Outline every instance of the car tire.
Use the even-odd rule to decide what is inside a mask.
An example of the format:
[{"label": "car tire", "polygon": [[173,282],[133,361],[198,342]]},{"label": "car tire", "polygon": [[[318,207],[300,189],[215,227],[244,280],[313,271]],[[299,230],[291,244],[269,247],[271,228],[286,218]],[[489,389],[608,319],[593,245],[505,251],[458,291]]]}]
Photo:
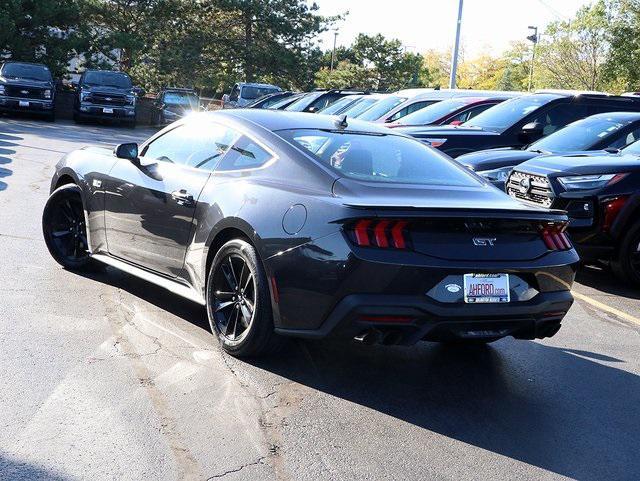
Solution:
[{"label": "car tire", "polygon": [[611,263],[611,267],[615,275],[625,282],[630,282],[640,286],[640,222],[637,222],[627,229],[618,247],[616,258]]},{"label": "car tire", "polygon": [[234,239],[224,244],[215,255],[208,274],[206,293],[207,311],[212,333],[217,336],[224,351],[236,357],[259,357],[275,352],[283,345],[283,339],[274,332],[270,293],[267,278],[255,248],[244,239]]},{"label": "car tire", "polygon": [[89,257],[84,210],[80,188],[74,184],[66,184],[55,190],[49,197],[43,210],[42,225],[44,239],[48,249],[54,260],[66,269],[73,270],[82,270],[95,267],[96,262]]}]

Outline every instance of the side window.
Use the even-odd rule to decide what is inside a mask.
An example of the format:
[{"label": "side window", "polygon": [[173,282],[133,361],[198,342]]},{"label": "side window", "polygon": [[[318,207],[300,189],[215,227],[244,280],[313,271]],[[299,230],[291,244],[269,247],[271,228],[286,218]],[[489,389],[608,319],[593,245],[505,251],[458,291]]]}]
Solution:
[{"label": "side window", "polygon": [[232,101],[237,101],[239,97],[240,91],[238,84],[235,84],[230,94],[229,100]]},{"label": "side window", "polygon": [[436,102],[434,101],[420,101],[409,105],[400,110],[393,115],[389,120],[394,121],[399,119],[409,114],[422,109]]},{"label": "side window", "polygon": [[474,107],[464,112],[464,120],[460,120],[463,122],[467,121],[471,119],[482,112],[496,105],[497,104],[485,104],[475,107]]},{"label": "side window", "polygon": [[610,143],[609,148],[613,148],[620,149],[640,139],[640,127],[635,129],[620,137],[614,141]]},{"label": "side window", "polygon": [[581,119],[589,115],[588,106],[583,104],[565,103],[561,103],[553,106],[542,113],[534,117],[530,122],[536,122],[543,125],[543,135],[546,136],[552,133],[570,123],[576,120]]},{"label": "side window", "polygon": [[218,171],[228,171],[241,170],[260,167],[270,160],[272,155],[246,136],[241,136],[222,159],[215,170]]},{"label": "side window", "polygon": [[166,133],[149,144],[145,150],[144,157],[164,162],[168,162],[206,170],[212,170],[239,136],[236,132],[219,124],[207,122],[202,123],[182,125]]}]

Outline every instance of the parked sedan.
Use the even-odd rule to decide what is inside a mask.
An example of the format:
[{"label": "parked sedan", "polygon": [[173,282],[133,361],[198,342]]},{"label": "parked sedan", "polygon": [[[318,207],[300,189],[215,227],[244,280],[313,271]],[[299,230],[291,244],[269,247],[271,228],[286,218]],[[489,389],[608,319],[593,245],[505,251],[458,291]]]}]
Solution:
[{"label": "parked sedan", "polygon": [[626,97],[587,92],[563,91],[550,91],[527,95],[511,99],[489,109],[459,126],[402,127],[395,130],[420,139],[453,157],[457,157],[463,154],[492,148],[505,147],[520,148],[552,133],[570,123],[597,113],[623,111],[640,112],[640,98]]},{"label": "parked sedan", "polygon": [[18,62],[5,62],[0,67],[0,113],[19,112],[27,112],[41,114],[51,121],[55,120],[54,102],[55,98],[55,85],[50,70],[45,65],[41,64]]},{"label": "parked sedan", "polygon": [[[421,142],[373,124],[327,116],[253,109],[201,113],[170,125],[142,144],[123,144],[114,149],[82,149],[66,155],[56,166],[43,216],[44,239],[54,259],[67,269],[86,269],[97,263],[108,264],[206,306],[211,327],[226,351],[237,356],[262,355],[280,346],[283,336],[353,339],[358,342],[411,345],[421,340],[485,343],[510,335],[524,340],[554,336],[573,300],[570,292],[578,257],[563,232],[567,219],[563,212],[527,206],[492,188],[481,178]],[[551,247],[548,236],[559,243]]]},{"label": "parked sedan", "polygon": [[543,155],[577,153],[607,149],[617,150],[635,141],[640,139],[640,113],[626,112],[609,112],[611,113],[598,114],[577,121],[521,149],[513,148],[505,148],[489,149],[460,156],[456,160],[487,179],[500,189],[504,191],[504,184],[513,167],[528,160]]},{"label": "parked sedan", "polygon": [[508,179],[507,190],[510,195],[531,205],[538,205],[566,210],[570,218],[569,233],[584,262],[599,260],[609,261],[615,273],[626,282],[631,282],[640,285],[640,142],[636,142],[615,154],[601,151],[588,154],[539,157],[525,162],[515,167]]},{"label": "parked sedan", "polygon": [[441,101],[423,108],[405,116],[394,122],[385,125],[391,128],[406,126],[448,125],[459,125],[469,120],[484,111],[512,97],[502,96],[497,94],[491,97],[470,97],[454,98]]}]

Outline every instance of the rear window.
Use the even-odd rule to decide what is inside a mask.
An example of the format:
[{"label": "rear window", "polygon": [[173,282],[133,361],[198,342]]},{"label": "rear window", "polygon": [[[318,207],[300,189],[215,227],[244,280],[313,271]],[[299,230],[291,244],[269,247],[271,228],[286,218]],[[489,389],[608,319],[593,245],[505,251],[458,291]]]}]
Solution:
[{"label": "rear window", "polygon": [[248,86],[244,86],[242,89],[241,98],[249,100],[254,100],[264,96],[265,95],[273,93],[279,91],[279,89],[275,87],[266,87]]},{"label": "rear window", "polygon": [[285,108],[285,110],[302,112],[313,102],[326,92],[316,92],[304,95],[300,98]]},{"label": "rear window", "polygon": [[341,176],[370,182],[433,185],[472,186],[480,185],[479,181],[462,167],[419,141],[401,136],[386,134],[378,134],[333,130],[296,129],[277,131],[277,134],[337,173]]},{"label": "rear window", "polygon": [[9,78],[24,79],[40,81],[50,81],[52,78],[50,71],[45,66],[37,65],[14,63],[6,63],[2,69],[2,76]]},{"label": "rear window", "polygon": [[94,86],[104,86],[125,89],[129,89],[132,85],[130,77],[124,73],[103,71],[90,71],[85,73],[83,81],[83,84]]},{"label": "rear window", "polygon": [[469,100],[465,99],[449,99],[433,104],[409,114],[406,116],[398,120],[398,123],[405,125],[427,125],[433,123],[450,114],[470,104]]},{"label": "rear window", "polygon": [[407,100],[406,97],[401,97],[392,95],[387,98],[383,99],[379,101],[374,105],[359,116],[359,118],[363,120],[374,121],[379,119],[386,114],[403,102]]},{"label": "rear window", "polygon": [[534,94],[508,100],[483,112],[464,124],[466,126],[473,126],[480,127],[488,131],[503,132],[520,120],[559,97],[556,95],[538,94]]},{"label": "rear window", "polygon": [[564,152],[588,150],[592,148],[594,144],[604,140],[614,134],[627,125],[626,123],[617,121],[613,118],[600,118],[589,118],[577,121],[567,126],[532,144],[527,150],[538,150],[552,152]]}]

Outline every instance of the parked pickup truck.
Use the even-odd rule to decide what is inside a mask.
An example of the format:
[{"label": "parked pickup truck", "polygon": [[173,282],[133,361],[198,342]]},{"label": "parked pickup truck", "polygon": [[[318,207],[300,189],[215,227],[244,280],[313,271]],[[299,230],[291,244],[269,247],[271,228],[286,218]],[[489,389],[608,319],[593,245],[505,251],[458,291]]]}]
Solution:
[{"label": "parked pickup truck", "polygon": [[43,114],[50,122],[55,120],[54,102],[55,98],[55,85],[50,70],[43,64],[16,62],[5,62],[0,67],[0,112],[29,112]]},{"label": "parked pickup truck", "polygon": [[90,119],[113,119],[135,128],[136,118],[136,95],[130,78],[126,73],[114,71],[88,70],[83,73],[75,87],[76,91],[74,102],[74,111],[73,115],[74,121],[79,122]]}]

